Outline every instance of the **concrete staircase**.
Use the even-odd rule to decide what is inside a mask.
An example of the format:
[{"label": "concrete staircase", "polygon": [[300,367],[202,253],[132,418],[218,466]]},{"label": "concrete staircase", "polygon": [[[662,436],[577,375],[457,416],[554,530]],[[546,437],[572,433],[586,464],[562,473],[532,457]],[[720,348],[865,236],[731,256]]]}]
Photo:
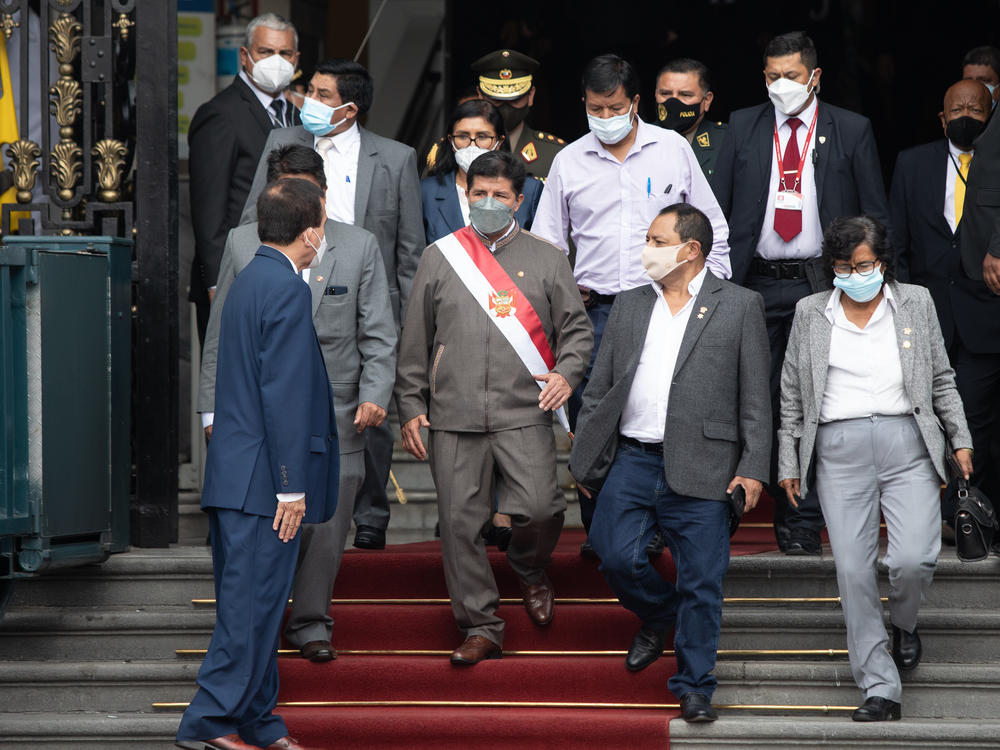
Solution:
[{"label": "concrete staircase", "polygon": [[[843,619],[838,605],[832,558],[788,558],[774,552],[734,558],[728,574],[715,703],[722,707],[722,719],[711,725],[670,724],[671,748],[896,748],[1000,748],[1000,559],[964,565],[945,547],[931,593],[920,615],[925,661],[904,679],[903,721],[876,725],[851,723],[848,713],[861,701],[847,665]],[[181,535],[199,545],[162,550],[138,550],[113,557],[109,562],[18,583],[0,629],[0,747],[161,749],[171,747],[179,714],[153,711],[153,702],[183,703],[192,697],[199,660],[176,655],[178,649],[205,649],[214,623],[214,610],[191,602],[214,596],[205,526],[196,512],[184,512]],[[408,497],[407,505],[394,504],[390,543],[430,538],[436,517],[427,467],[397,455],[396,474]],[[607,647],[623,651],[627,642]]]}]

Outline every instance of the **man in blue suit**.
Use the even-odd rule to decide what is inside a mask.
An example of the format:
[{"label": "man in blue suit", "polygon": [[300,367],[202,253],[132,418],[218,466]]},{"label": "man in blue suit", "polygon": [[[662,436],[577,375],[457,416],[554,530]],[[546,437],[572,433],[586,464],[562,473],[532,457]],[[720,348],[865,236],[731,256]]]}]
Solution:
[{"label": "man in blue suit", "polygon": [[305,750],[289,735],[283,719],[273,714],[279,689],[276,656],[280,627],[294,576],[302,523],[322,523],[331,518],[336,508],[339,467],[333,400],[312,319],[311,292],[298,273],[315,258],[323,237],[325,218],[320,188],[304,179],[285,179],[272,184],[262,193],[258,203],[260,249],[232,285],[223,312],[219,340],[214,429],[208,452],[202,506],[209,514],[217,601],[217,624],[198,678],[199,690],[182,718],[177,737],[178,747],[194,750],[236,750],[250,746],[278,750]]}]

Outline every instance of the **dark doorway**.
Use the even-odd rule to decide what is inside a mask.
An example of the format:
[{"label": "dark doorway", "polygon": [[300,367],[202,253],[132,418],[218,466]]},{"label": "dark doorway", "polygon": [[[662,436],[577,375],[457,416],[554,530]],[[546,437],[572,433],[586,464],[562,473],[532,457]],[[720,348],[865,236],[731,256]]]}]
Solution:
[{"label": "dark doorway", "polygon": [[769,37],[802,28],[815,40],[823,73],[822,99],[867,115],[872,121],[887,179],[900,149],[943,137],[938,117],[945,88],[960,78],[962,57],[970,47],[1000,42],[1000,4],[994,0],[954,0],[950,2],[891,0],[815,0],[797,3],[764,3],[753,0],[731,0],[643,3],[615,3],[578,0],[515,2],[492,5],[487,13],[476,4],[449,2],[452,37],[452,97],[475,83],[468,64],[487,51],[509,46],[537,58],[542,63],[532,124],[571,141],[587,131],[579,93],[579,72],[588,58],[610,51],[623,56],[639,68],[642,84],[641,117],[649,121],[655,74],[668,59],[683,56],[698,58],[711,68],[715,98],[710,117],[727,121],[730,111],[765,101],[761,53]]}]

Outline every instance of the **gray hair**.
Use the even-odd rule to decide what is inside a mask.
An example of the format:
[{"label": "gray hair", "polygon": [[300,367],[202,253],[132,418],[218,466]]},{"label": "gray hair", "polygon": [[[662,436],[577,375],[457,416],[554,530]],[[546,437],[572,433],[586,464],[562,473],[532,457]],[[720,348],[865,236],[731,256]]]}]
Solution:
[{"label": "gray hair", "polygon": [[245,40],[245,47],[249,50],[252,44],[253,34],[258,27],[263,27],[282,32],[291,30],[293,34],[295,50],[297,50],[299,41],[297,31],[292,23],[276,13],[271,12],[267,12],[256,17],[250,21],[246,29]]}]

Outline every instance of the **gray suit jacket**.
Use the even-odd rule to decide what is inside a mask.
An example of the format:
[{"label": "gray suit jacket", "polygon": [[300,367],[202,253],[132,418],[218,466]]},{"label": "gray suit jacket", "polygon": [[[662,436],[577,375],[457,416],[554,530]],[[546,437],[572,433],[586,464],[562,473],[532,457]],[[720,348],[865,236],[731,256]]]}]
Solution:
[{"label": "gray suit jacket", "polygon": [[[675,493],[722,502],[729,482],[737,475],[764,481],[768,479],[771,443],[771,412],[769,390],[769,347],[761,295],[719,279],[708,272],[698,295],[681,344],[671,384],[664,435],[665,479]],[[617,452],[620,420],[635,375],[657,294],[650,284],[619,294],[611,311],[583,401],[570,457],[570,471],[580,484],[590,489],[600,489]]]},{"label": "gray suit jacket", "polygon": [[[896,305],[894,323],[905,390],[913,406],[913,413],[934,466],[942,481],[947,481],[946,456],[951,450],[972,446],[961,400],[955,385],[954,372],[949,363],[933,302],[928,290],[921,286],[889,282]],[[832,293],[825,291],[803,298],[797,305],[781,375],[778,479],[800,478],[802,496],[814,472],[813,457],[820,412],[826,387],[832,326],[824,311]]]},{"label": "gray suit jacket", "polygon": [[[420,187],[415,152],[411,147],[377,135],[359,126],[361,142],[359,154],[355,203],[355,225],[364,228],[376,236],[387,278],[393,313],[398,328],[425,241]],[[314,137],[301,126],[271,130],[266,143],[239,224],[256,221],[256,201],[266,182],[266,160],[272,150],[283,145],[298,144],[313,148]]]},{"label": "gray suit jacket", "polygon": [[[312,294],[313,319],[333,393],[341,454],[363,450],[364,439],[352,424],[359,402],[372,402],[387,410],[395,375],[397,334],[390,308],[385,275],[375,238],[366,230],[327,219],[325,233],[328,247],[318,267],[311,270],[309,284]],[[249,263],[260,244],[255,222],[232,229],[226,242],[203,350],[198,402],[198,412],[214,411],[218,341],[223,307],[229,290],[238,273]]]}]

